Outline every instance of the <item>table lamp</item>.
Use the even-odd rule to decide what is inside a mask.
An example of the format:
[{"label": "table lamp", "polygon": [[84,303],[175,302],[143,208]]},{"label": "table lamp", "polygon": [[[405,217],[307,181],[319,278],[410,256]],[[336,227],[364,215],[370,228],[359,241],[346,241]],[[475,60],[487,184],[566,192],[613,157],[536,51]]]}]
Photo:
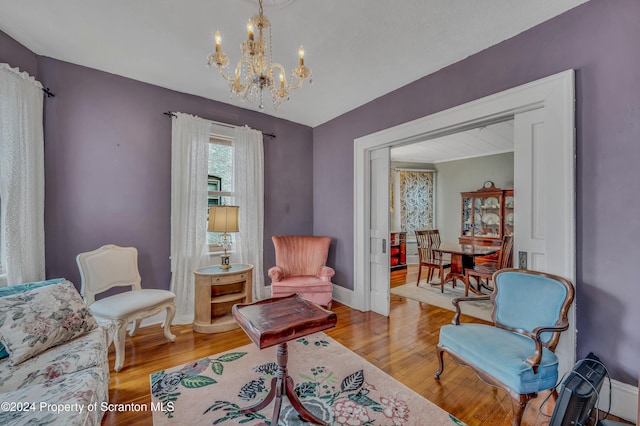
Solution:
[{"label": "table lamp", "polygon": [[231,267],[227,251],[231,246],[231,240],[229,232],[238,232],[238,213],[239,207],[222,205],[222,206],[209,206],[208,232],[223,232],[221,242],[225,253],[221,255],[221,263],[219,269],[226,270]]}]

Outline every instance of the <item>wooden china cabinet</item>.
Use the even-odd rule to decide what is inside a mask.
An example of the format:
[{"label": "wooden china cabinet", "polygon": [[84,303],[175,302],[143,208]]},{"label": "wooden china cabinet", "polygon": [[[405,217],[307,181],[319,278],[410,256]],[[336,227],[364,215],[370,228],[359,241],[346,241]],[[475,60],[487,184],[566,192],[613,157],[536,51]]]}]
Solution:
[{"label": "wooden china cabinet", "polygon": [[514,194],[512,189],[497,189],[492,181],[486,181],[481,189],[474,191],[461,193],[462,204],[461,221],[461,235],[459,239],[460,244],[489,245],[500,245],[503,235],[513,235],[514,213]]}]

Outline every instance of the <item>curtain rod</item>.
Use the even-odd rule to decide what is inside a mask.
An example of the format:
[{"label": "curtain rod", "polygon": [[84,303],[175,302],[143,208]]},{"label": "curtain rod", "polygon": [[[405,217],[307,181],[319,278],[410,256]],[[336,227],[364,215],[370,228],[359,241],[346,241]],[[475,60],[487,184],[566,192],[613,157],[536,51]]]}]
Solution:
[{"label": "curtain rod", "polygon": [[[231,125],[211,120],[208,120],[218,125],[230,128],[235,128],[236,126]],[[177,115],[170,111],[166,111],[168,112],[163,112],[163,114],[172,117],[177,117]],[[270,133],[260,132],[265,136],[270,137],[275,139],[276,135],[272,133]]]},{"label": "curtain rod", "polygon": [[422,172],[426,172],[435,173],[438,171],[435,169],[419,169],[405,168],[399,167],[401,168],[392,168],[393,170],[400,171],[405,171]]},{"label": "curtain rod", "polygon": [[55,97],[55,94],[51,92],[49,88],[42,88],[42,91],[46,94],[48,98],[51,97]]}]

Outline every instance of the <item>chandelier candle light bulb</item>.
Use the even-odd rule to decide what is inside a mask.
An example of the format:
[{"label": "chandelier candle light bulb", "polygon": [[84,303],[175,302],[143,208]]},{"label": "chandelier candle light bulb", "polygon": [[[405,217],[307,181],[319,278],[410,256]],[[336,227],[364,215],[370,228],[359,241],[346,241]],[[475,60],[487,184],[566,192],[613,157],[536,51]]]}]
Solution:
[{"label": "chandelier candle light bulb", "polygon": [[[215,52],[208,56],[208,64],[216,67],[221,76],[229,82],[232,95],[236,95],[242,100],[252,103],[259,101],[259,108],[263,109],[262,100],[263,92],[266,91],[271,95],[275,111],[284,102],[289,100],[289,91],[301,88],[305,80],[311,81],[312,71],[304,65],[304,49],[302,44],[299,49],[299,65],[292,70],[289,79],[287,79],[284,66],[272,61],[272,47],[271,24],[263,12],[262,0],[259,0],[259,13],[253,16],[247,23],[247,29],[248,39],[241,43],[241,52],[242,56],[235,68],[235,72],[230,75],[223,70],[229,65],[229,58],[221,49],[221,40],[219,31],[215,35]],[[268,39],[263,33],[268,30]],[[279,75],[279,86],[276,80]]]},{"label": "chandelier candle light bulb", "polygon": [[251,20],[249,20],[247,24],[248,38],[249,40],[253,41],[254,39],[254,29],[253,24]]}]

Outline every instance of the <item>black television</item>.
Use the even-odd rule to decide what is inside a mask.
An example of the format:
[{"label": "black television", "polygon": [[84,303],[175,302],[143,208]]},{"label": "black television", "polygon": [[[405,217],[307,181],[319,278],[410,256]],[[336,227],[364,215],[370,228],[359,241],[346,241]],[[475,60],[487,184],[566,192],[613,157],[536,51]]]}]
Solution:
[{"label": "black television", "polygon": [[[597,403],[599,394],[604,378],[608,374],[605,367],[594,354],[590,353],[587,357],[577,362],[573,369],[562,382],[558,394],[558,398],[550,421],[548,426],[583,426],[596,424],[598,411],[594,409]],[[592,411],[596,415],[591,419]]]}]

